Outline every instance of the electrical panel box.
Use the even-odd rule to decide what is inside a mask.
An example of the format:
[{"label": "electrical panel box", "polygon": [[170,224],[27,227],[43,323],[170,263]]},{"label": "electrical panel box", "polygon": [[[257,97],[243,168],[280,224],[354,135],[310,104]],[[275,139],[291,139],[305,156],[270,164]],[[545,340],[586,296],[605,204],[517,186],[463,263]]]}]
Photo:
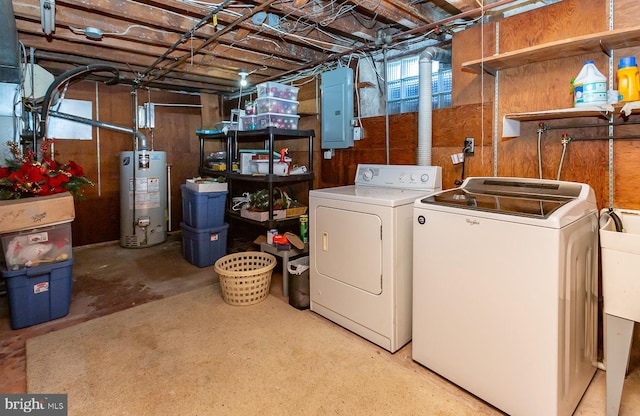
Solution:
[{"label": "electrical panel box", "polygon": [[352,122],[354,115],[354,95],[353,72],[351,68],[345,67],[338,67],[337,69],[321,73],[322,119],[321,149],[336,149],[353,147],[353,129]]}]

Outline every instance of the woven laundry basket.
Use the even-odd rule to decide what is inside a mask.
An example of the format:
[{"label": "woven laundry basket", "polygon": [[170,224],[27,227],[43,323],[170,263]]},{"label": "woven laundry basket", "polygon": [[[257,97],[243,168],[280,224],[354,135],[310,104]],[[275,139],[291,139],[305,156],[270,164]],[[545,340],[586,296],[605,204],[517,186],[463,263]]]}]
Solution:
[{"label": "woven laundry basket", "polygon": [[234,305],[250,305],[263,301],[269,294],[272,272],[277,263],[276,257],[268,253],[250,251],[231,254],[222,257],[215,262],[214,268],[219,277],[224,301],[229,304]]}]

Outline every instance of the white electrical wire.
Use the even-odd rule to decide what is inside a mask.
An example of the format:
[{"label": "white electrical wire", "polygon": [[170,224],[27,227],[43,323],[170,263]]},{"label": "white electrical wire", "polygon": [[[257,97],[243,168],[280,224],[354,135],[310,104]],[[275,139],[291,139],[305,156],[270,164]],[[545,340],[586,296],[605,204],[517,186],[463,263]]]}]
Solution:
[{"label": "white electrical wire", "polygon": [[[135,28],[139,28],[156,32],[163,34],[171,34],[175,32],[172,32],[152,27],[136,24],[128,26],[123,32],[103,32],[99,29],[97,29],[101,32],[102,36],[123,36],[128,34],[131,29]],[[75,34],[86,35],[86,28],[81,28],[70,26],[67,27]]]},{"label": "white electrical wire", "polygon": [[[284,35],[292,37],[312,46],[314,46],[328,51],[335,52],[345,52],[351,49],[350,47],[343,46],[331,43],[316,39],[313,39],[294,34],[288,33],[264,23],[262,26]],[[330,46],[330,48],[323,47],[322,44]],[[342,48],[342,50],[336,50],[333,48]]]}]

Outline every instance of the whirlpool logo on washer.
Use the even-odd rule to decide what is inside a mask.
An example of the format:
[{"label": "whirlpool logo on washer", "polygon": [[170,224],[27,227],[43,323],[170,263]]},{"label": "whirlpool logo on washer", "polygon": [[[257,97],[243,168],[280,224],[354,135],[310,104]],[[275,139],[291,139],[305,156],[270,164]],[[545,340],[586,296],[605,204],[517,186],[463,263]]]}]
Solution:
[{"label": "whirlpool logo on washer", "polygon": [[480,223],[479,221],[475,219],[470,219],[468,218],[464,221],[468,224],[472,226],[477,225],[481,224]]}]

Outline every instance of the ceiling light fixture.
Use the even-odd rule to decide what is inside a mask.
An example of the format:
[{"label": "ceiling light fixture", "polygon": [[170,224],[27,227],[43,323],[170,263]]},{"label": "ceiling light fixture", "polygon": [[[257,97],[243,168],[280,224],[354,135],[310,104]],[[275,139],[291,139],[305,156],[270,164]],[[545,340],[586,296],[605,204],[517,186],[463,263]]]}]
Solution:
[{"label": "ceiling light fixture", "polygon": [[246,77],[249,75],[248,72],[243,69],[237,74],[241,77],[240,81],[240,85],[243,87],[245,87],[247,85],[247,81]]},{"label": "ceiling light fixture", "polygon": [[42,29],[46,35],[51,35],[51,33],[55,31],[55,0],[40,0],[41,21]]}]

